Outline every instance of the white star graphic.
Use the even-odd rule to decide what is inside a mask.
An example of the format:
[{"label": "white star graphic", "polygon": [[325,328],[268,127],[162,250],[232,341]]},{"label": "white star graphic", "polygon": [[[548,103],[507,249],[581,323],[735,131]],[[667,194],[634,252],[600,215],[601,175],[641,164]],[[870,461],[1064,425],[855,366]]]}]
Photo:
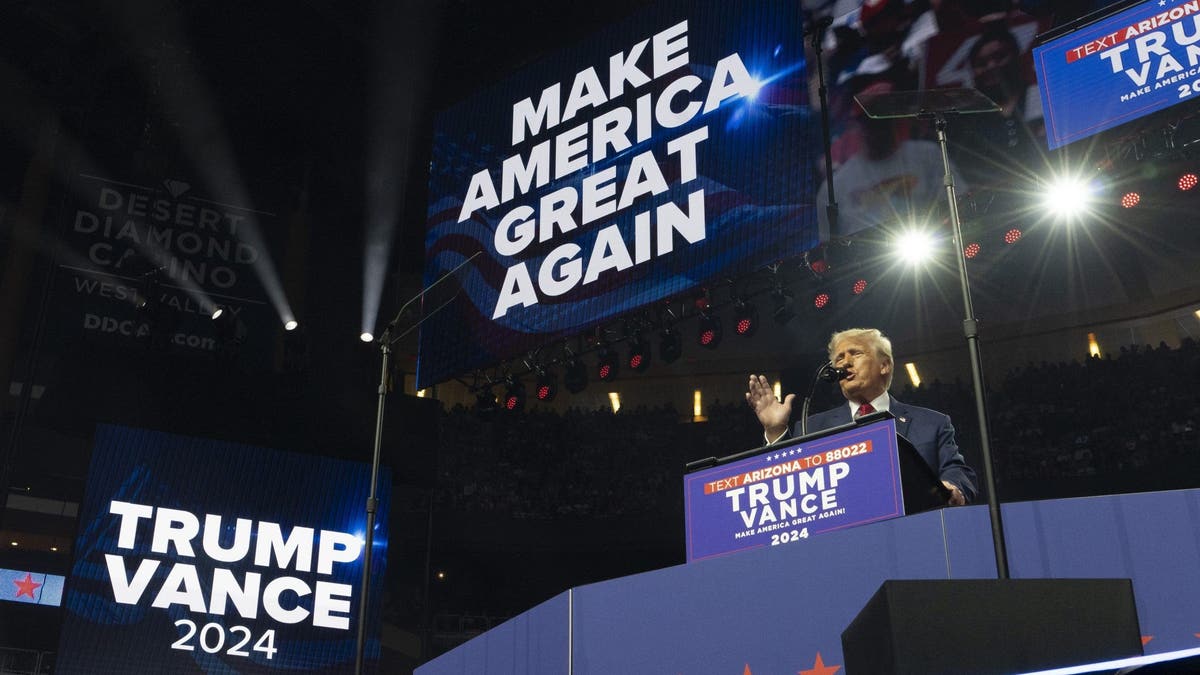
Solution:
[{"label": "white star graphic", "polygon": [[1161,7],[1166,5],[1166,0],[1160,0],[1159,2],[1159,6]]}]

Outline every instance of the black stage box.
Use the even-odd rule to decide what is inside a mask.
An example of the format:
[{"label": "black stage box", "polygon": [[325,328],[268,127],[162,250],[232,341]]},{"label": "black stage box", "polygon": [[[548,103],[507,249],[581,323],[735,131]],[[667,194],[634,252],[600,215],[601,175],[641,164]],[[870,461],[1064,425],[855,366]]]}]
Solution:
[{"label": "black stage box", "polygon": [[1142,655],[1142,643],[1130,579],[985,579],[979,580],[886,580],[842,634],[845,675],[917,674],[922,675],[1011,674]]}]

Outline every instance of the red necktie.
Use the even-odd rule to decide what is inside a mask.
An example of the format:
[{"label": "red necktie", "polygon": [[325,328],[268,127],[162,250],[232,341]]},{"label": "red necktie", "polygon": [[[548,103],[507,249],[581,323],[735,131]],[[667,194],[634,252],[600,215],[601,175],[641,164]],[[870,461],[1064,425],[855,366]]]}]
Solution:
[{"label": "red necktie", "polygon": [[855,417],[859,417],[875,412],[875,409],[868,403],[863,403],[859,408]]}]

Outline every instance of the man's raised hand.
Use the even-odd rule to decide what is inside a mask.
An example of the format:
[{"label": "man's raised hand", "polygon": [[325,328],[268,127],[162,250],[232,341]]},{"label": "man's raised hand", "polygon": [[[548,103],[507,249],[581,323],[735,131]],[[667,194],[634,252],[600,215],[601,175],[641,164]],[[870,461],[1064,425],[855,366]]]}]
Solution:
[{"label": "man's raised hand", "polygon": [[750,375],[748,389],[745,395],[748,404],[754,412],[763,428],[767,439],[772,442],[777,439],[787,430],[791,415],[794,394],[789,394],[781,401],[776,397],[772,387],[764,375]]}]

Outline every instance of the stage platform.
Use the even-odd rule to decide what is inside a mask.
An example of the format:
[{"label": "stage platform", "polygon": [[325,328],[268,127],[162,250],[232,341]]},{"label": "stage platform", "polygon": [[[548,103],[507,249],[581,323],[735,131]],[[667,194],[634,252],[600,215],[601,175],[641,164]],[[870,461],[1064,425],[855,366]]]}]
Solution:
[{"label": "stage platform", "polygon": [[[885,579],[995,579],[996,572],[986,505],[937,510],[827,534],[776,547],[768,547],[574,588],[561,594],[416,669],[418,675],[487,675],[520,673],[590,675],[641,673],[760,675],[775,673],[830,675],[842,671],[841,633]],[[1200,648],[1200,489],[1005,504],[1003,509],[1012,578],[1132,578],[1145,654],[1167,656]],[[961,607],[960,612],[987,612],[987,607]]]}]

